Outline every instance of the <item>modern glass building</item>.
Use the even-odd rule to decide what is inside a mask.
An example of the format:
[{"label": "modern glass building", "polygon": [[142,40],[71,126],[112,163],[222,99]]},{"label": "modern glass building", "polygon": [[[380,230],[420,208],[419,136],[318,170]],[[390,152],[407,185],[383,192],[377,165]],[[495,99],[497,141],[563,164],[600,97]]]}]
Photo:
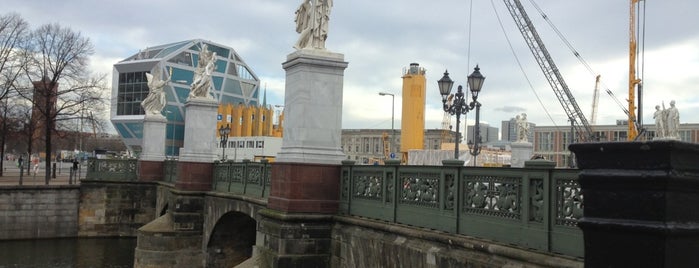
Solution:
[{"label": "modern glass building", "polygon": [[204,40],[197,39],[146,48],[114,65],[113,73],[110,120],[130,151],[136,154],[140,153],[143,134],[143,120],[145,113],[140,104],[149,92],[145,74],[151,72],[156,68],[162,68],[162,74],[171,74],[171,82],[163,89],[166,93],[167,103],[162,113],[167,118],[166,139],[166,156],[174,156],[179,154],[178,148],[182,147],[184,132],[185,103],[188,97],[195,70],[198,60],[199,52],[203,44],[207,45],[209,51],[217,52],[217,60],[211,83],[214,87],[210,92],[214,98],[221,104],[236,104],[259,105],[260,81],[251,69],[232,48]]}]

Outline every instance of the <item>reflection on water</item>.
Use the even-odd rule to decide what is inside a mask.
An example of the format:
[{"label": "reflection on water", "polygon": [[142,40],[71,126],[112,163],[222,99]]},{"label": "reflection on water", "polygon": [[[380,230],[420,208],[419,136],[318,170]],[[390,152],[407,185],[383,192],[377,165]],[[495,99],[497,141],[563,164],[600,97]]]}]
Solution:
[{"label": "reflection on water", "polygon": [[0,268],[21,267],[63,267],[70,268],[107,267],[112,268],[133,267],[134,257],[134,251],[136,244],[136,238],[70,238],[68,239],[50,239],[28,240],[0,241]]}]

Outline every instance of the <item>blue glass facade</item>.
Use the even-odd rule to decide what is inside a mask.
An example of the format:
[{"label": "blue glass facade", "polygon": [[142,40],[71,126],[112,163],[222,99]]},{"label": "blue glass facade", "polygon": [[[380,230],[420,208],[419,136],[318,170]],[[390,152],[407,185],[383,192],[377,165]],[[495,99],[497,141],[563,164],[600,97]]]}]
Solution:
[{"label": "blue glass facade", "polygon": [[141,150],[144,111],[140,106],[141,101],[148,95],[148,89],[144,78],[146,73],[152,73],[153,68],[162,68],[162,74],[171,74],[171,83],[164,88],[168,102],[162,113],[167,119],[166,140],[166,155],[171,156],[177,155],[184,136],[184,105],[189,95],[190,87],[198,60],[198,55],[202,45],[206,44],[210,51],[216,52],[217,56],[216,67],[211,79],[213,87],[210,93],[220,104],[235,103],[243,103],[257,106],[260,87],[260,81],[236,52],[231,48],[207,41],[197,39],[146,48],[114,65],[112,97],[111,121],[129,149],[138,154]]}]

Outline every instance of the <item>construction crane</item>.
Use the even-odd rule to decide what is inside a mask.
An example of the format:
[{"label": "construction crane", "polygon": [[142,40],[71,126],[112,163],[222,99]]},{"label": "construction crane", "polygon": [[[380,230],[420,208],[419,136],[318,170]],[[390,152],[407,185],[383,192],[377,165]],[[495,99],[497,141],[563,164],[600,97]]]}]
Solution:
[{"label": "construction crane", "polygon": [[[443,120],[442,123],[441,128],[442,126],[441,141],[440,146],[449,140],[450,132],[452,127],[450,123],[451,119],[451,114],[447,112],[444,112]],[[447,99],[447,105],[451,106],[454,95],[450,94]]]},{"label": "construction crane", "polygon": [[578,105],[540,37],[519,0],[503,0],[521,33],[540,67],[566,113],[573,129],[578,137],[578,141],[583,142],[593,139],[593,132],[591,127]]},{"label": "construction crane", "polygon": [[636,140],[641,123],[640,117],[637,120],[636,113],[636,86],[638,86],[639,97],[638,102],[639,116],[641,116],[642,102],[641,96],[642,90],[641,79],[637,78],[636,69],[637,43],[636,34],[636,7],[641,0],[630,0],[629,43],[629,71],[628,94],[628,139],[630,141]]},{"label": "construction crane", "polygon": [[590,119],[591,125],[596,125],[597,113],[598,110],[599,94],[600,75],[597,75],[596,78],[593,96],[592,107]]}]

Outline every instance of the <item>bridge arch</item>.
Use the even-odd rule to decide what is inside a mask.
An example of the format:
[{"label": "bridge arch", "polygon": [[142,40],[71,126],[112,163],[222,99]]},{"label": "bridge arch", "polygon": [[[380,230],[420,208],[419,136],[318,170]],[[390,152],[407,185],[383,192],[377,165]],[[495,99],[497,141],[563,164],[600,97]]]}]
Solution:
[{"label": "bridge arch", "polygon": [[256,215],[259,210],[266,208],[266,200],[262,200],[246,198],[241,199],[228,195],[224,196],[212,195],[207,195],[205,198],[206,209],[203,226],[203,238],[202,249],[205,253],[207,257],[207,267],[218,267],[224,265],[228,267],[243,261],[251,257],[256,235]]}]

